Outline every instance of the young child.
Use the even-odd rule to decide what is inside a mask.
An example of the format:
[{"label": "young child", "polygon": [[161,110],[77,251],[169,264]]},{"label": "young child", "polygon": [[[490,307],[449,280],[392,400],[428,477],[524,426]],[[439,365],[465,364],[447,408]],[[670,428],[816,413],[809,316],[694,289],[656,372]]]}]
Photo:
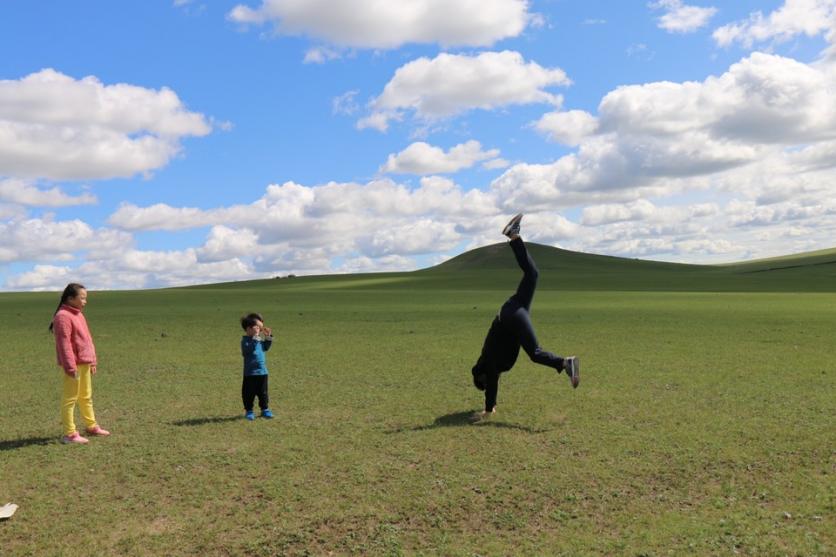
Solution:
[{"label": "young child", "polygon": [[245,418],[251,421],[255,419],[253,408],[255,397],[258,396],[261,416],[268,419],[273,418],[273,414],[269,407],[268,382],[268,372],[266,364],[265,352],[270,349],[273,339],[271,329],[264,326],[263,317],[257,313],[251,313],[241,318],[241,324],[246,333],[241,339],[241,349],[243,357],[243,372],[242,397],[245,410]]},{"label": "young child", "polygon": [[502,233],[510,239],[509,245],[522,272],[523,276],[515,293],[501,307],[490,327],[477,362],[472,369],[474,385],[480,390],[485,391],[485,409],[475,418],[484,419],[495,413],[500,374],[508,371],[513,367],[521,347],[533,362],[555,369],[557,373],[565,372],[569,378],[571,386],[576,389],[579,384],[579,359],[575,356],[562,357],[545,350],[540,346],[530,318],[530,312],[539,272],[520,235],[520,224],[523,214],[518,214],[507,224]]},{"label": "young child", "polygon": [[96,372],[97,361],[94,344],[85,318],[82,312],[87,303],[87,290],[82,284],[69,283],[63,292],[49,329],[54,335],[55,339],[58,365],[63,368],[63,391],[61,403],[61,413],[63,428],[62,443],[87,444],[88,440],[77,431],[74,421],[74,410],[77,400],[81,416],[85,423],[87,434],[93,436],[109,436],[109,432],[98,425],[95,418],[92,401],[92,377]]}]

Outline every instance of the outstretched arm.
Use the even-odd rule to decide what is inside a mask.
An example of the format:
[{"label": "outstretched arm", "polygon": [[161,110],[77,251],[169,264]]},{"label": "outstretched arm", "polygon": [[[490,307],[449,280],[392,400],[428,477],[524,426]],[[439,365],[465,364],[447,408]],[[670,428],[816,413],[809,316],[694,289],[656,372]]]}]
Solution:
[{"label": "outstretched arm", "polygon": [[496,405],[498,390],[499,373],[495,371],[491,371],[486,374],[485,385],[485,412],[489,413],[493,411]]}]

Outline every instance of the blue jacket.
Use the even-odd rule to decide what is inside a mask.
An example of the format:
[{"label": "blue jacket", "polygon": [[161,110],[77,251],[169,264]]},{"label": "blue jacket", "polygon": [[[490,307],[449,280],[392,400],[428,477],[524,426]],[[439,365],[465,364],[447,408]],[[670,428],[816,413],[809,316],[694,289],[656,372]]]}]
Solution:
[{"label": "blue jacket", "polygon": [[241,349],[243,357],[243,373],[245,376],[264,375],[268,374],[266,363],[265,352],[269,350],[272,344],[272,336],[262,341],[249,336],[243,335],[241,342]]}]

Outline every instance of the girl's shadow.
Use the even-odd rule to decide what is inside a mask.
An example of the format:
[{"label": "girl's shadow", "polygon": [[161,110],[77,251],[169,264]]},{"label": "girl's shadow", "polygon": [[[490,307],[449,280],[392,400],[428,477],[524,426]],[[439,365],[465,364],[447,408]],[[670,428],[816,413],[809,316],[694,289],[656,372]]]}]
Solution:
[{"label": "girl's shadow", "polygon": [[436,418],[433,423],[429,424],[410,427],[403,426],[395,428],[386,433],[402,433],[408,431],[421,431],[430,430],[443,427],[455,427],[476,425],[482,427],[488,426],[499,428],[514,429],[531,433],[543,433],[551,430],[548,429],[536,429],[526,426],[499,421],[493,418],[483,419],[479,419],[478,415],[478,411],[468,410],[447,414]]},{"label": "girl's shadow", "polygon": [[49,445],[57,442],[57,438],[45,437],[32,437],[28,438],[4,441],[0,441],[0,451],[7,451],[34,445]]}]

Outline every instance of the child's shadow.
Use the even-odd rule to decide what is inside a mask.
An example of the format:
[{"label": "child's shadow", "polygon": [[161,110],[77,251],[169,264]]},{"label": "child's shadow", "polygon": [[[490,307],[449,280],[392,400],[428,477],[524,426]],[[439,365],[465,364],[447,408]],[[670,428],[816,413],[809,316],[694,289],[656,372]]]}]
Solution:
[{"label": "child's shadow", "polygon": [[452,427],[469,426],[473,425],[483,427],[487,426],[499,428],[514,429],[531,433],[543,433],[551,430],[548,429],[536,429],[526,426],[499,421],[492,417],[487,419],[479,419],[477,411],[469,410],[447,414],[436,418],[433,423],[425,425],[413,426],[414,427],[401,426],[388,431],[387,433],[402,433],[408,431],[422,431],[435,429],[443,427]]},{"label": "child's shadow", "polygon": [[0,451],[7,451],[34,445],[47,445],[55,443],[58,439],[47,437],[32,437],[28,438],[4,441],[0,441]]},{"label": "child's shadow", "polygon": [[198,426],[208,424],[215,424],[236,421],[243,419],[242,416],[236,416],[225,416],[213,417],[195,418],[187,419],[171,422],[171,425],[180,426]]}]

